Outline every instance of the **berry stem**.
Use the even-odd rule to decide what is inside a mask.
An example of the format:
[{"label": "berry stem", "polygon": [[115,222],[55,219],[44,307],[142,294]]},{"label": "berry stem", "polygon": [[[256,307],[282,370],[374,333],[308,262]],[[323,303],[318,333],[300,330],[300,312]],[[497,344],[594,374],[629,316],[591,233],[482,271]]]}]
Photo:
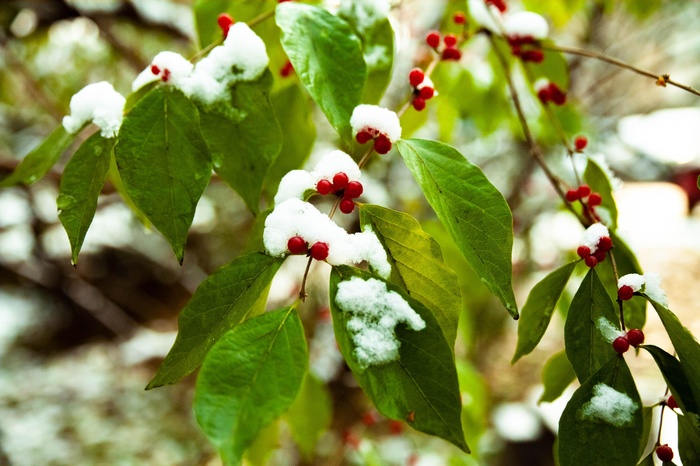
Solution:
[{"label": "berry stem", "polygon": [[305,300],[308,295],[305,290],[307,279],[312,261],[313,261],[313,257],[309,256],[307,264],[304,273],[300,290],[299,295],[299,297],[303,303]]},{"label": "berry stem", "polygon": [[497,57],[505,76],[512,100],[521,126],[526,140],[530,148],[530,154],[537,162],[543,170],[553,187],[564,202],[566,207],[576,216],[583,225],[587,225],[585,221],[576,211],[571,204],[566,199],[565,193],[562,188],[562,182],[551,170],[544,159],[541,149],[535,141],[522,108],[518,94],[509,71],[507,60],[497,45],[491,33],[486,32],[494,52]]},{"label": "berry stem", "polygon": [[621,60],[599,52],[573,47],[543,44],[540,46],[544,49],[600,60],[649,78],[653,79],[662,86],[669,84],[676,87],[698,96],[700,96],[700,91],[686,85],[671,80],[668,74],[660,75],[637,67]]},{"label": "berry stem", "polygon": [[[608,251],[608,252],[613,270],[615,282],[617,284],[619,280],[619,274],[613,250]],[[621,327],[623,331],[626,331],[626,327],[625,322],[623,308],[623,302],[618,296],[617,301],[619,308],[619,312]]]}]

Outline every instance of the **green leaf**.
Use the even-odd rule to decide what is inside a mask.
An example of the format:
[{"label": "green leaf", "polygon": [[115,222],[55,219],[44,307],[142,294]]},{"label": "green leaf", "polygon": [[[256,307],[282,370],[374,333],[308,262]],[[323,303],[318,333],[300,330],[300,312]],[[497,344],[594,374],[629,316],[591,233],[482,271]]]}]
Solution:
[{"label": "green leaf", "polygon": [[652,345],[642,345],[641,347],[650,353],[654,359],[675,399],[685,414],[691,412],[700,414],[698,401],[695,397],[687,374],[681,363],[673,356],[656,346]]},{"label": "green leaf", "polygon": [[360,41],[346,22],[319,7],[293,2],[279,3],[276,12],[276,23],[282,31],[281,43],[302,83],[333,126],[348,147],[352,143],[350,119],[353,109],[360,103],[367,72]]},{"label": "green leaf", "polygon": [[686,374],[695,399],[700,402],[700,346],[691,332],[681,324],[676,315],[661,304],[653,300],[649,299],[659,316],[671,340]]},{"label": "green leaf", "polygon": [[[523,63],[527,68],[532,79],[533,83],[539,79],[543,78],[551,82],[556,83],[561,90],[566,91],[569,86],[569,70],[568,63],[564,55],[560,52],[543,48],[544,58],[542,62],[537,64],[527,63]],[[544,44],[550,46],[554,46],[553,42],[545,39]]]},{"label": "green leaf", "polygon": [[65,130],[63,126],[59,126],[41,143],[26,155],[14,171],[8,176],[0,181],[0,187],[8,187],[19,183],[30,184],[34,182],[45,175],[53,166],[75,138],[75,134],[70,134]]},{"label": "green leaf", "polygon": [[333,414],[331,397],[325,384],[307,373],[301,388],[299,394],[285,416],[295,442],[298,446],[302,456],[308,463],[313,457],[317,442],[330,426]]},{"label": "green leaf", "polygon": [[280,421],[276,420],[271,423],[261,431],[245,453],[245,460],[252,466],[265,466],[269,464],[269,458],[280,445]]},{"label": "green leaf", "polygon": [[98,131],[88,138],[78,149],[65,167],[60,183],[57,205],[59,212],[59,218],[67,233],[71,244],[73,265],[77,263],[79,253],[85,237],[96,211],[98,198],[110,167],[111,155],[116,140],[112,138],[108,139],[103,138]]},{"label": "green leaf", "polygon": [[265,184],[268,194],[273,196],[282,177],[291,170],[301,168],[309,156],[316,137],[316,130],[311,117],[310,100],[298,85],[292,85],[272,94],[271,99],[272,105],[283,135],[282,149],[267,173]]},{"label": "green leaf", "polygon": [[[559,460],[561,466],[595,465],[600,466],[634,466],[639,456],[643,430],[643,421],[642,404],[631,374],[622,356],[615,355],[596,372],[575,392],[562,414],[559,423]],[[620,399],[624,393],[629,399],[630,406],[625,406],[618,403],[613,410],[603,411],[599,417],[590,411],[593,396],[602,395],[600,383],[619,392]],[[601,400],[603,406],[607,404]]]},{"label": "green leaf", "polygon": [[643,454],[646,449],[647,444],[651,430],[654,415],[653,417],[654,406],[646,406],[642,408],[643,420],[643,432],[641,437],[639,456],[643,455]]},{"label": "green leaf", "polygon": [[512,289],[512,269],[511,260],[513,235],[511,211],[502,195],[490,182],[479,168],[468,161],[454,148],[436,141],[414,139],[397,141],[397,147],[430,204],[468,262],[486,285],[500,300],[514,318],[518,316],[517,306]]},{"label": "green leaf", "polygon": [[551,356],[545,364],[543,368],[542,377],[542,382],[544,386],[544,391],[537,403],[546,402],[551,402],[557,399],[564,391],[575,379],[576,375],[568,359],[565,351],[561,351]]},{"label": "green leaf", "polygon": [[226,466],[240,464],[244,452],[254,441],[262,429],[287,410],[298,394],[308,365],[307,347],[302,324],[295,308],[285,308],[249,319],[224,335],[206,356],[197,380],[194,402],[194,408],[197,421],[208,438],[218,449]]},{"label": "green leaf", "polygon": [[383,19],[370,26],[367,22],[365,8],[362,3],[348,2],[349,11],[340,9],[338,15],[349,23],[356,35],[361,39],[364,58],[368,73],[361,101],[374,104],[379,102],[390,80],[394,55],[394,32],[388,19]]},{"label": "green leaf", "polygon": [[189,302],[180,313],[177,339],[152,381],[148,384],[147,389],[175,383],[198,367],[211,347],[229,330],[249,316],[258,314],[264,310],[269,284],[283,261],[257,252],[238,257],[209,276],[197,289]]},{"label": "green leaf", "polygon": [[617,354],[612,347],[611,341],[605,331],[606,327],[620,330],[619,321],[613,304],[597,275],[595,269],[590,269],[574,297],[570,306],[565,326],[565,334],[566,354],[580,382],[584,383],[591,375],[597,371],[608,361]]},{"label": "green leaf", "polygon": [[696,465],[700,464],[700,417],[692,413],[681,416],[678,416],[678,451],[680,458],[684,465]]},{"label": "green leaf", "polygon": [[211,152],[215,171],[234,189],[241,195],[249,209],[256,215],[259,210],[260,197],[264,180],[268,170],[279,154],[282,146],[282,135],[270,102],[269,94],[272,83],[272,76],[268,69],[256,82],[241,82],[231,89],[231,101],[226,104],[225,112],[208,109],[201,109],[201,123],[202,133]]},{"label": "green leaf", "polygon": [[550,273],[541,281],[533,287],[521,312],[521,317],[518,324],[518,340],[515,354],[511,362],[513,364],[521,357],[533,351],[546,331],[557,303],[563,292],[577,263],[571,262]]},{"label": "green leaf", "polygon": [[641,462],[639,462],[637,466],[655,466],[654,460],[655,452],[652,450],[647,456],[643,458]]},{"label": "green leaf", "polygon": [[136,103],[124,120],[115,149],[115,157],[120,174],[128,195],[137,207],[169,241],[178,260],[182,262],[188,231],[191,225],[197,203],[208,183],[211,175],[211,161],[209,151],[201,134],[197,109],[181,92],[171,86],[164,85],[155,88]]},{"label": "green leaf", "polygon": [[[432,313],[419,302],[410,297],[399,287],[361,270],[345,266],[333,267],[330,285],[330,299],[334,330],[339,347],[356,379],[380,413],[390,418],[407,420],[410,426],[419,431],[446,439],[464,451],[469,452],[461,425],[461,406],[458,382],[452,350]],[[417,332],[401,326],[396,326],[396,336],[400,342],[399,359],[379,366],[370,366],[363,370],[359,365],[354,354],[355,346],[347,329],[348,315],[337,307],[335,300],[339,283],[352,277],[359,277],[365,280],[372,278],[383,281],[389,290],[398,293],[426,323],[426,328]]]},{"label": "green leaf", "polygon": [[375,205],[363,205],[360,210],[360,224],[370,226],[388,252],[389,260],[392,266],[391,281],[405,289],[410,296],[424,304],[435,316],[450,346],[454,346],[459,318],[462,307],[461,292],[456,274],[445,265],[440,247],[436,241],[422,229],[417,221],[410,215]]},{"label": "green leaf", "polygon": [[607,210],[610,216],[611,223],[605,223],[612,230],[617,230],[617,209],[613,195],[611,181],[606,173],[596,161],[589,158],[583,177],[586,182],[590,187],[592,191],[600,194],[602,198],[602,202],[599,208],[601,207]]}]

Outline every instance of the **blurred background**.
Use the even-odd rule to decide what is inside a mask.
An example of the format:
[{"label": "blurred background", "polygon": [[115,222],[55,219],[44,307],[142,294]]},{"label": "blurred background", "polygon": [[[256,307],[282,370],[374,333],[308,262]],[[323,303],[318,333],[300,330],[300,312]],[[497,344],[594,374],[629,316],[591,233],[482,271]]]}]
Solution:
[{"label": "blurred background", "polygon": [[[70,155],[70,150],[46,177],[31,185],[0,189],[0,465],[217,465],[221,462],[196,425],[191,408],[194,375],[175,386],[143,391],[175,339],[178,314],[203,278],[244,251],[255,222],[235,192],[214,176],[198,207],[182,267],[177,263],[167,242],[156,232],[147,230],[108,182],[76,268],[70,264],[70,245],[57,216],[56,200],[62,167]],[[310,347],[314,402],[295,405],[295,412],[268,427],[248,455],[249,464],[552,465],[558,417],[575,388],[572,384],[556,402],[536,404],[542,392],[541,369],[551,355],[563,350],[563,314],[557,312],[539,348],[511,367],[518,326],[479,282],[439,224],[400,158],[390,155],[372,163],[363,177],[366,201],[412,213],[440,243],[448,264],[459,274],[464,300],[457,354],[467,439],[475,454],[468,457],[446,443],[411,431],[402,422],[390,422],[374,412],[342,361],[334,341],[327,309],[327,264],[315,264],[308,287],[312,295],[301,310]],[[696,182],[700,167],[700,98],[598,61],[571,56],[567,106],[557,112],[569,137],[584,133],[590,142],[587,154],[600,154],[621,181],[615,195],[620,215],[619,233],[633,248],[644,270],[660,273],[672,309],[696,335],[700,334],[700,301],[693,298],[700,269],[700,194]],[[67,114],[70,97],[88,83],[107,80],[126,96],[133,79],[161,49],[193,56],[198,49],[192,5],[188,0],[2,0],[0,10],[0,177],[9,173]],[[461,62],[439,65],[433,78],[440,94],[423,113],[409,111],[402,120],[405,136],[436,138],[456,146],[471,161],[479,165],[503,193],[515,214],[514,282],[521,307],[531,287],[547,273],[572,258],[583,229],[562,206],[540,169],[530,159],[508,99],[504,78],[482,37],[476,37],[465,47]],[[556,43],[595,49],[688,85],[700,85],[700,35],[693,33],[700,18],[700,3],[672,1],[541,1],[508,2],[510,9],[530,9],[547,17]],[[397,35],[393,77],[382,103],[396,109],[407,97],[407,71],[432,59],[422,40],[429,29],[457,30],[450,20],[454,11],[467,9],[464,1],[392,1],[391,20]],[[516,75],[528,117],[553,169],[571,184],[575,181],[563,147],[520,75]],[[304,153],[308,166],[337,143],[323,115],[314,109],[293,122],[305,128]],[[663,398],[665,386],[649,355],[626,354],[646,406]],[[298,292],[304,264],[291,257],[274,280],[268,307],[275,308],[290,302]],[[292,95],[310,109],[295,77],[280,76],[281,59],[270,63],[276,78],[273,100]],[[318,419],[321,425],[310,439],[292,439],[292,417]],[[655,315],[648,312],[647,341],[673,351]],[[274,7],[275,1],[231,0],[230,4],[262,12]],[[675,443],[675,417],[667,412],[661,443]],[[565,309],[577,287],[575,279],[560,303]],[[348,216],[347,228],[357,228],[357,217]],[[275,193],[275,182],[270,180],[268,196]],[[272,56],[279,45],[267,44]]]}]

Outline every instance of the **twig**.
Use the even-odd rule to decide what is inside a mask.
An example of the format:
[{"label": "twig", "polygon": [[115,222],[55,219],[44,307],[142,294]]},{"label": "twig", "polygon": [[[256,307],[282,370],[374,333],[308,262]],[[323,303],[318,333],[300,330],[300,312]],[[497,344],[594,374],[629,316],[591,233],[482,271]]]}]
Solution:
[{"label": "twig", "polygon": [[669,74],[658,74],[637,67],[631,64],[599,52],[573,47],[554,45],[542,44],[541,46],[543,49],[590,58],[597,59],[631,71],[635,73],[655,80],[658,85],[664,87],[668,84],[684,90],[695,95],[700,96],[700,92],[692,87],[680,83],[671,79]]}]

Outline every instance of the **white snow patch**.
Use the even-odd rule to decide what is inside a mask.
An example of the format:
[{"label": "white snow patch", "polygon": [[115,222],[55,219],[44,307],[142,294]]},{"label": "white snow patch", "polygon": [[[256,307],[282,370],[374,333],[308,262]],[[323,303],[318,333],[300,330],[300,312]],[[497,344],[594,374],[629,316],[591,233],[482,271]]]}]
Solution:
[{"label": "white snow patch", "polygon": [[312,174],[305,170],[292,170],[285,175],[281,180],[276,194],[274,200],[275,205],[279,205],[286,200],[294,198],[303,199],[304,192],[310,189],[315,189],[317,182],[314,181]]},{"label": "white snow patch", "polygon": [[549,88],[550,82],[548,79],[544,78],[539,78],[534,82],[533,86],[536,92]]},{"label": "white snow patch", "polygon": [[633,415],[640,406],[628,396],[603,383],[599,383],[593,389],[593,396],[589,402],[585,403],[581,409],[581,417],[586,420],[601,421],[612,425],[616,427],[622,427],[633,423]]},{"label": "white snow patch", "polygon": [[635,274],[628,274],[621,277],[618,281],[618,289],[624,286],[630,286],[634,291],[643,293],[653,300],[666,307],[668,307],[667,297],[664,290],[660,287],[662,278],[658,273],[647,273],[643,275]]},{"label": "white snow patch", "polygon": [[400,343],[395,334],[395,328],[399,323],[403,323],[416,332],[425,328],[425,322],[398,293],[388,290],[384,282],[371,278],[367,280],[357,277],[353,277],[349,280],[339,283],[335,301],[338,307],[350,315],[346,325],[355,346],[354,354],[361,368],[365,370],[368,366],[385,364],[398,359]]},{"label": "white snow patch", "polygon": [[101,136],[111,139],[117,135],[123,120],[123,111],[126,99],[114,89],[110,83],[103,81],[87,85],[72,97],[70,103],[70,115],[64,117],[62,123],[68,133],[76,133],[87,123],[91,121],[101,129]]},{"label": "white snow patch", "polygon": [[473,20],[484,28],[490,30],[490,31],[499,33],[503,27],[503,16],[499,9],[492,4],[488,4],[488,6],[484,0],[469,0],[468,5],[469,13]]},{"label": "white snow patch", "polygon": [[341,0],[338,12],[339,16],[349,18],[354,18],[359,32],[363,35],[374,27],[380,22],[387,19],[390,9],[390,3],[386,0]]},{"label": "white snow patch", "polygon": [[192,73],[194,66],[191,62],[178,53],[169,51],[162,51],[155,56],[151,62],[135,79],[132,83],[132,91],[136,91],[147,84],[161,79],[160,75],[152,73],[152,66],[156,66],[162,73],[168,70],[168,77],[167,82],[179,88],[183,87],[182,86]]},{"label": "white snow patch", "polygon": [[503,28],[508,36],[524,37],[528,36],[538,40],[545,39],[548,35],[549,31],[549,27],[546,19],[537,13],[526,11],[520,11],[506,14],[503,23]]},{"label": "white snow patch", "polygon": [[611,322],[604,317],[599,317],[596,323],[596,326],[606,340],[611,343],[617,338],[625,335],[625,332],[622,331]]},{"label": "white snow patch", "polygon": [[586,246],[590,248],[590,252],[593,253],[597,250],[597,245],[599,241],[602,237],[609,237],[609,231],[607,227],[601,223],[594,223],[585,231],[579,243],[580,246]]},{"label": "white snow patch", "polygon": [[326,243],[329,247],[329,253],[326,260],[330,265],[353,264],[358,264],[365,261],[382,277],[388,277],[391,271],[391,267],[387,259],[386,252],[375,234],[368,228],[359,233],[348,234],[345,230],[336,224],[326,215],[317,210],[313,205],[298,199],[293,198],[280,203],[266,219],[263,235],[263,241],[268,254],[278,258],[288,254],[287,244],[289,239],[294,236],[301,236],[310,246],[317,242]]},{"label": "white snow patch", "polygon": [[374,105],[362,104],[354,108],[351,118],[350,123],[353,129],[354,133],[359,133],[360,131],[373,130],[385,135],[392,143],[400,139],[402,130],[399,119],[396,113],[385,108]]}]

